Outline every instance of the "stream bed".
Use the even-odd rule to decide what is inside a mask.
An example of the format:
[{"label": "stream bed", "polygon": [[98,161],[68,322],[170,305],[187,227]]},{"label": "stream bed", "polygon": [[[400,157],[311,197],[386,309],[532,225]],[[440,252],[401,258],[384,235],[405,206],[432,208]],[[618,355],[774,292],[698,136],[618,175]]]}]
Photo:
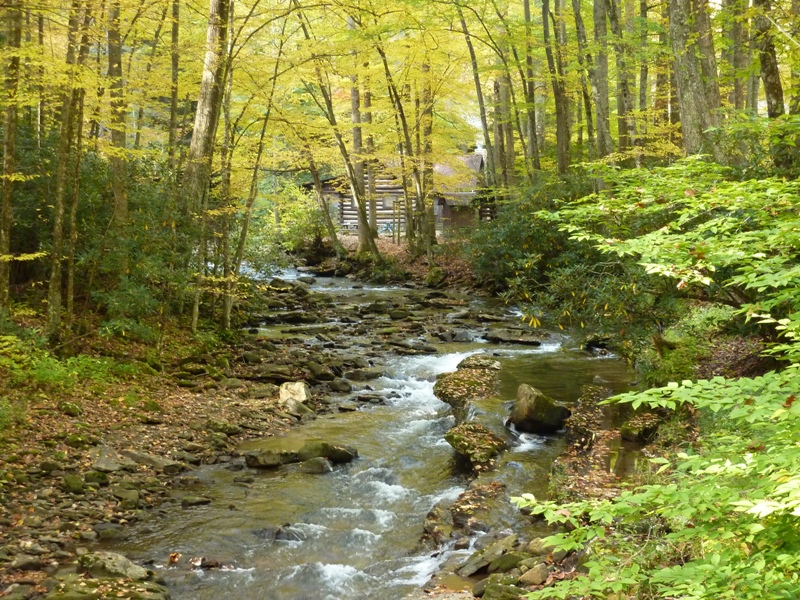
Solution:
[{"label": "stream bed", "polygon": [[[547,489],[547,471],[565,444],[560,436],[515,435],[503,426],[519,384],[526,383],[567,404],[577,399],[582,385],[599,383],[620,392],[630,385],[631,374],[623,361],[581,352],[569,336],[553,336],[539,347],[486,343],[479,338],[469,342],[436,344],[437,354],[387,356],[382,377],[356,387],[350,397],[366,389],[381,402],[360,404],[358,410],[328,414],[290,430],[285,437],[269,437],[244,443],[238,451],[268,448],[296,449],[312,438],[356,447],[360,458],[323,475],[305,474],[295,464],[268,471],[245,470],[241,461],[200,467],[190,474],[198,480],[193,487],[212,500],[210,504],[185,510],[176,507],[161,511],[133,527],[132,536],[109,547],[140,561],[151,561],[163,574],[176,600],[234,598],[241,600],[331,600],[350,599],[397,600],[425,584],[440,565],[458,551],[466,557],[470,549],[455,550],[449,545],[434,551],[420,544],[425,516],[437,502],[456,499],[469,485],[468,476],[456,467],[453,451],[442,436],[454,423],[449,407],[432,394],[436,375],[454,370],[459,362],[473,353],[489,353],[502,364],[499,396],[479,402],[475,419],[507,438],[512,446],[489,477],[504,484],[510,496],[528,492],[541,497]],[[363,288],[346,280],[320,279],[313,287],[334,296],[337,302],[370,302],[402,292],[401,287]],[[170,553],[214,559],[225,567],[213,570],[165,568]],[[522,528],[528,524],[510,503],[503,503],[494,516],[494,527]]]}]

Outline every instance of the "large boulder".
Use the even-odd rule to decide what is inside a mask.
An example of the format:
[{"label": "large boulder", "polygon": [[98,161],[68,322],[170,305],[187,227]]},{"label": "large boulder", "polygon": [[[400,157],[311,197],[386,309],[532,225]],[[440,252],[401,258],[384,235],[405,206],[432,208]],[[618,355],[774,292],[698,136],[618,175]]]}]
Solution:
[{"label": "large boulder", "polygon": [[78,571],[93,578],[124,578],[142,581],[150,578],[152,573],[131,561],[121,554],[101,551],[102,552],[93,552],[85,554],[78,559]]},{"label": "large boulder", "polygon": [[297,412],[302,409],[299,407],[310,400],[312,396],[310,387],[302,380],[297,382],[288,382],[284,383],[280,386],[279,397],[279,403],[283,406],[290,412]]},{"label": "large boulder", "polygon": [[462,456],[468,459],[473,468],[479,468],[487,465],[496,456],[508,448],[507,443],[484,426],[471,422],[459,425],[449,430],[444,436],[446,441]]},{"label": "large boulder", "polygon": [[480,362],[477,359],[471,362],[462,361],[457,371],[439,375],[433,389],[434,394],[437,398],[451,406],[457,423],[460,423],[468,419],[470,413],[472,401],[491,397],[496,393],[499,383],[498,373],[492,361]]},{"label": "large boulder", "polygon": [[333,444],[325,441],[313,440],[305,443],[301,449],[297,453],[300,461],[307,461],[314,458],[324,458],[335,464],[348,463],[358,457],[358,453],[355,448]]},{"label": "large boulder", "polygon": [[521,384],[518,389],[516,401],[512,409],[509,419],[509,423],[514,425],[517,430],[539,434],[548,434],[557,432],[563,428],[566,420],[570,414],[569,408],[547,396],[537,389],[527,384]]}]

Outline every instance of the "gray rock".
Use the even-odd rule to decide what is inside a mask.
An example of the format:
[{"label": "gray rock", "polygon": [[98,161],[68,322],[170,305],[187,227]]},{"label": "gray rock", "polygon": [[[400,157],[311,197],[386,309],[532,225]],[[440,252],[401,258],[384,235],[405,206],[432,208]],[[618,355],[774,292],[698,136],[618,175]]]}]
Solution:
[{"label": "gray rock", "polygon": [[370,368],[368,369],[355,369],[346,373],[346,378],[352,381],[367,381],[379,378],[384,375],[384,368]]},{"label": "gray rock", "polygon": [[546,563],[541,562],[523,573],[519,579],[518,583],[524,586],[541,585],[547,580],[549,573],[548,567]]},{"label": "gray rock", "polygon": [[358,457],[358,451],[354,448],[332,444],[324,441],[314,440],[306,443],[297,453],[300,461],[305,461],[312,458],[321,457],[326,458],[335,464],[348,463]]},{"label": "gray rock", "polygon": [[349,382],[344,379],[336,379],[329,382],[328,385],[329,389],[333,392],[342,393],[348,393],[352,390],[352,386]]},{"label": "gray rock", "polygon": [[491,584],[486,587],[483,597],[484,600],[520,600],[527,591],[512,585]]},{"label": "gray rock", "polygon": [[570,414],[570,410],[565,405],[558,403],[535,388],[526,384],[521,384],[518,389],[517,398],[510,415],[509,420],[518,430],[540,434],[554,433],[562,429],[567,418]]},{"label": "gray rock", "polygon": [[113,473],[124,469],[131,470],[135,468],[136,463],[128,457],[122,455],[112,448],[108,446],[100,446],[93,450],[90,455],[93,461],[91,468],[96,471],[107,473]]},{"label": "gray rock", "polygon": [[126,449],[120,451],[120,454],[130,459],[138,464],[143,464],[151,467],[168,475],[172,475],[177,474],[186,469],[185,465],[179,462],[138,451]]},{"label": "gray rock", "polygon": [[11,568],[23,571],[27,571],[40,570],[43,566],[43,562],[41,558],[24,554],[17,554],[11,564]]},{"label": "gray rock", "polygon": [[507,329],[496,329],[494,330],[489,330],[484,336],[487,341],[494,343],[519,344],[523,345],[540,346],[545,335],[531,332]]},{"label": "gray rock", "polygon": [[100,540],[120,540],[126,537],[125,529],[122,525],[115,523],[107,522],[95,525],[93,529],[97,533]]},{"label": "gray rock", "polygon": [[457,570],[457,574],[463,577],[468,577],[490,564],[506,552],[512,549],[517,542],[518,536],[516,534],[507,536],[472,554],[466,562]]},{"label": "gray rock", "polygon": [[268,450],[246,452],[244,456],[246,465],[251,468],[264,469],[269,469],[276,468],[289,463],[299,462],[298,454],[293,452]]},{"label": "gray rock", "polygon": [[274,384],[257,384],[250,387],[248,396],[253,399],[259,399],[272,398],[278,395],[280,389]]},{"label": "gray rock", "polygon": [[300,471],[309,474],[324,474],[332,472],[333,468],[331,462],[327,459],[323,457],[314,457],[316,458],[311,458],[301,463],[300,467]]},{"label": "gray rock", "polygon": [[78,569],[79,573],[84,573],[94,578],[126,578],[137,581],[142,581],[149,578],[150,574],[147,570],[140,566],[135,564],[124,556],[120,554],[111,552],[90,552],[78,558]]},{"label": "gray rock", "polygon": [[307,383],[302,380],[297,382],[288,382],[281,384],[279,392],[279,404],[285,407],[289,412],[298,411],[300,407],[312,398],[311,390]]},{"label": "gray rock", "polygon": [[206,429],[210,431],[223,433],[228,436],[241,434],[242,428],[238,425],[224,421],[213,419],[209,419],[206,424]]},{"label": "gray rock", "polygon": [[481,580],[474,585],[472,589],[472,594],[477,597],[482,597],[485,593],[486,590],[489,585],[514,585],[519,580],[516,576],[504,573],[495,573]]},{"label": "gray rock", "polygon": [[182,508],[187,508],[211,504],[211,499],[203,497],[197,496],[186,496],[182,498],[181,503]]}]

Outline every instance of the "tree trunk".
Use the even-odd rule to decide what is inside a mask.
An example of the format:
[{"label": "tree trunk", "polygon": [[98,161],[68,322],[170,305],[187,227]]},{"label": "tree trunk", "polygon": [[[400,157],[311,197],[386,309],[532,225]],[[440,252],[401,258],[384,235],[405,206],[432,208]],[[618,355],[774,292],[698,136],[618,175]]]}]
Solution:
[{"label": "tree trunk", "polygon": [[179,36],[180,14],[180,0],[172,0],[171,46],[170,47],[171,59],[170,112],[169,127],[168,150],[168,164],[174,178],[177,165],[176,164],[175,156],[177,143],[178,123],[179,72]]},{"label": "tree trunk", "polygon": [[[785,114],[784,98],[773,35],[773,25],[767,17],[771,11],[770,0],[753,0],[753,6],[759,10],[754,22],[758,42],[761,73],[767,105],[767,114],[770,119],[776,119]],[[778,134],[778,139],[771,144],[771,154],[776,167],[785,169],[791,166],[791,147],[787,145],[786,132]],[[792,140],[791,146],[795,146]]]},{"label": "tree trunk", "polygon": [[564,175],[570,165],[570,139],[569,116],[569,104],[564,85],[563,73],[558,70],[550,37],[550,22],[551,14],[548,0],[543,0],[542,6],[543,24],[543,35],[549,71],[551,76],[551,84],[553,89],[556,113],[557,161],[559,174]]},{"label": "tree trunk", "polygon": [[592,104],[586,80],[587,76],[592,88],[592,96],[597,104],[598,90],[596,79],[597,75],[591,53],[587,47],[587,38],[579,0],[572,0],[572,5],[575,22],[578,45],[578,61],[581,68],[581,86],[583,102],[587,123],[587,131],[589,140],[589,158],[591,159],[595,157],[596,143],[592,111]]},{"label": "tree trunk", "polygon": [[7,24],[7,30],[5,44],[11,50],[5,69],[4,102],[6,106],[3,116],[3,162],[2,203],[0,207],[0,317],[6,316],[10,308],[10,267],[11,261],[10,248],[14,178],[16,166],[17,111],[20,61],[19,50],[21,46],[22,17],[20,0],[10,0],[5,9]]},{"label": "tree trunk", "polygon": [[713,40],[713,34],[710,19],[710,9],[707,0],[691,0],[693,14],[696,31],[703,82],[708,106],[713,110],[710,116],[712,124],[718,124],[720,116],[717,111],[721,105],[721,100],[719,86],[719,77],[716,62],[716,55]]},{"label": "tree trunk", "polygon": [[75,120],[77,130],[75,146],[75,156],[73,172],[73,183],[72,198],[69,213],[69,232],[67,254],[66,327],[67,331],[72,332],[75,313],[74,307],[75,293],[75,258],[78,240],[78,223],[77,216],[79,204],[81,157],[82,159],[83,125],[83,119],[85,90],[81,89],[78,92],[78,101],[76,109]]},{"label": "tree trunk", "polygon": [[470,58],[474,83],[475,87],[484,142],[487,160],[487,171],[486,176],[488,187],[496,187],[498,183],[497,172],[494,157],[494,152],[489,127],[485,102],[480,77],[479,68],[476,55],[463,13],[461,6],[456,2],[457,9]]},{"label": "tree trunk", "polygon": [[541,170],[536,119],[535,100],[535,87],[532,28],[530,0],[523,0],[526,42],[525,48],[526,52],[525,60],[526,66],[524,85],[526,105],[526,114],[528,154],[532,162],[533,169]]},{"label": "tree trunk", "polygon": [[[643,58],[640,63],[639,86],[639,110],[643,116],[646,114],[648,106],[647,100],[647,96],[649,73],[649,66],[647,58]],[[648,44],[648,7],[647,0],[640,0],[640,9],[639,16],[640,20],[641,36],[640,46],[643,56],[646,55]],[[642,122],[642,135],[646,134],[645,130],[647,121],[643,117]]]},{"label": "tree trunk", "polygon": [[[613,43],[615,52],[617,71],[617,94],[619,138],[619,151],[623,152],[629,149],[633,150],[637,143],[637,128],[635,119],[633,115],[634,106],[633,97],[630,87],[630,76],[627,51],[623,37],[623,30],[621,25],[619,8],[615,0],[607,0],[606,7],[610,25],[614,39]],[[634,158],[638,168],[640,160],[640,152],[634,151]]]},{"label": "tree trunk", "polygon": [[[155,32],[153,38],[152,48],[145,67],[145,72],[147,76],[151,71],[161,34],[162,29],[169,9],[166,5],[162,11],[162,15]],[[133,148],[136,150],[140,149],[142,126],[143,126],[144,110],[143,103],[137,108],[136,124],[136,128]]]},{"label": "tree trunk", "polygon": [[[363,100],[364,111],[363,112],[363,120],[367,127],[367,132],[365,149],[367,157],[366,164],[366,190],[369,212],[369,222],[370,232],[375,238],[378,234],[377,206],[376,189],[375,164],[374,157],[375,150],[374,137],[372,133],[372,97],[369,80],[370,79],[366,78],[364,87]],[[365,72],[368,68],[368,62],[365,65]]]},{"label": "tree trunk", "polygon": [[[800,66],[798,63],[798,58],[800,54],[800,49],[795,45],[792,49],[792,55],[794,58],[791,63],[790,83],[791,87],[790,90],[789,113],[793,115],[800,114]],[[791,7],[792,25],[792,35],[795,41],[800,39],[800,0],[792,0]]]},{"label": "tree trunk", "polygon": [[53,198],[53,230],[50,260],[50,275],[48,284],[46,324],[44,330],[45,335],[52,344],[59,340],[62,316],[62,268],[64,207],[67,185],[67,172],[73,139],[73,116],[78,98],[78,90],[76,86],[76,48],[84,12],[80,7],[80,0],[73,0],[69,16],[66,64],[69,75],[68,86],[62,96],[60,137],[56,156],[55,187]]},{"label": "tree trunk", "polygon": [[703,78],[703,70],[698,41],[698,33],[690,28],[690,24],[694,22],[690,0],[670,0],[670,31],[675,59],[675,74],[680,112],[684,149],[687,155],[697,154],[704,151],[712,153],[718,162],[723,162],[724,158],[718,146],[707,136],[706,131],[714,125],[713,114],[719,107],[709,105]]},{"label": "tree trunk", "polygon": [[111,117],[111,139],[113,151],[109,159],[112,179],[112,189],[114,197],[114,208],[111,228],[114,234],[120,255],[118,276],[125,277],[128,269],[128,249],[126,241],[127,237],[128,213],[126,161],[126,134],[125,113],[126,109],[123,91],[122,66],[122,50],[120,32],[120,1],[116,0],[109,5],[107,38],[108,44],[108,70]]},{"label": "tree trunk", "polygon": [[420,157],[422,162],[423,198],[422,208],[423,212],[422,224],[425,243],[428,255],[429,265],[433,264],[433,254],[432,247],[437,244],[433,192],[433,169],[434,165],[433,154],[433,115],[434,99],[431,81],[430,66],[426,60],[421,67],[423,79],[422,106],[421,116],[422,150]]},{"label": "tree trunk", "polygon": [[731,85],[729,101],[735,110],[741,110],[745,109],[747,82],[746,71],[749,60],[747,49],[747,30],[745,13],[747,9],[748,0],[725,0],[723,7],[728,16],[729,24],[725,32],[728,39],[728,49],[725,54],[725,58],[729,64]]},{"label": "tree trunk", "polygon": [[608,81],[609,73],[607,43],[607,27],[606,0],[594,0],[593,6],[594,36],[595,43],[598,48],[593,85],[596,89],[595,104],[598,156],[602,158],[614,152],[614,143],[610,133],[609,110],[609,96]]},{"label": "tree trunk", "polygon": [[207,30],[205,60],[198,101],[194,127],[183,180],[184,208],[188,215],[200,207],[209,185],[214,148],[214,140],[219,118],[224,85],[225,67],[224,55],[227,49],[229,12],[231,0],[210,0],[209,15]]}]

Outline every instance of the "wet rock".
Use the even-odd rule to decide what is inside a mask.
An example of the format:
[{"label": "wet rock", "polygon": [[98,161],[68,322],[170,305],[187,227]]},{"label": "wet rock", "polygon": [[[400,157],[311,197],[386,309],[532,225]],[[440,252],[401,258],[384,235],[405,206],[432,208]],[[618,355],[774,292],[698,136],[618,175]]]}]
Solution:
[{"label": "wet rock", "polygon": [[504,329],[494,329],[488,331],[484,336],[489,342],[501,344],[519,344],[524,345],[539,346],[547,335],[543,334],[520,330]]},{"label": "wet rock", "polygon": [[352,386],[349,382],[344,379],[335,379],[327,384],[329,388],[332,392],[341,393],[348,393],[352,391]]},{"label": "wet rock", "polygon": [[383,368],[377,367],[376,368],[356,369],[350,371],[345,374],[346,378],[352,381],[367,381],[377,379],[383,376],[385,372]]},{"label": "wet rock", "polygon": [[531,556],[521,552],[510,551],[504,554],[493,561],[488,567],[487,571],[490,573],[496,573],[494,572],[504,573],[508,572],[515,568],[523,561]]},{"label": "wet rock", "polygon": [[403,320],[408,319],[411,315],[410,311],[402,309],[394,309],[389,312],[389,315],[392,320]]},{"label": "wet rock", "polygon": [[123,540],[126,536],[125,530],[122,525],[115,523],[107,522],[105,523],[100,523],[94,526],[94,531],[98,534],[98,538],[103,541],[114,540]]},{"label": "wet rock", "polygon": [[301,472],[309,474],[325,474],[333,471],[333,467],[331,463],[327,458],[321,457],[314,457],[316,458],[311,458],[301,463],[299,468]]},{"label": "wet rock", "polygon": [[333,381],[335,378],[335,374],[327,367],[313,361],[309,361],[306,365],[312,377],[316,381]]},{"label": "wet rock", "polygon": [[488,398],[495,394],[499,383],[497,372],[490,369],[461,368],[454,372],[442,374],[438,376],[433,390],[436,397],[451,406],[457,423],[460,423],[468,418],[470,410],[470,402],[477,399]]},{"label": "wet rock", "polygon": [[483,595],[483,600],[520,600],[527,591],[512,585],[493,584],[487,586]]},{"label": "wet rock", "polygon": [[125,578],[138,581],[142,581],[149,578],[150,574],[147,570],[131,561],[121,554],[110,552],[90,552],[78,558],[78,573],[87,574],[94,578]]},{"label": "wet rock", "polygon": [[509,420],[518,430],[540,434],[555,433],[564,427],[564,423],[570,414],[570,410],[565,405],[558,403],[535,388],[526,384],[521,384],[518,389],[517,398],[510,415]]},{"label": "wet rock", "polygon": [[351,401],[344,401],[339,403],[337,407],[340,412],[354,412],[358,410],[358,406],[355,402]]},{"label": "wet rock", "polygon": [[542,562],[540,562],[531,568],[525,571],[519,579],[518,583],[523,586],[541,585],[548,579],[549,571],[547,564]]},{"label": "wet rock", "polygon": [[470,421],[457,426],[449,430],[444,436],[446,441],[454,448],[456,452],[469,460],[473,468],[486,465],[496,456],[508,448],[507,443],[484,426]]},{"label": "wet rock", "polygon": [[518,539],[516,533],[503,538],[472,554],[466,562],[457,570],[457,574],[463,577],[468,577],[491,564],[495,560],[514,547]]},{"label": "wet rock", "polygon": [[487,356],[479,354],[475,354],[464,359],[458,364],[457,369],[486,369],[496,371],[501,371],[501,365],[499,361]]},{"label": "wet rock", "polygon": [[277,468],[283,465],[292,463],[299,462],[298,454],[293,452],[268,450],[246,452],[244,456],[246,465],[251,468],[264,469],[270,469]]},{"label": "wet rock", "polygon": [[305,461],[312,458],[323,457],[335,464],[348,463],[358,457],[358,451],[354,448],[332,444],[328,442],[318,440],[314,440],[305,443],[297,454],[300,461]]},{"label": "wet rock", "polygon": [[495,573],[481,580],[474,585],[472,589],[472,594],[477,597],[481,597],[485,595],[486,590],[489,585],[514,585],[519,580],[516,576],[503,573]]},{"label": "wet rock", "polygon": [[198,506],[207,505],[211,504],[211,499],[203,497],[197,496],[186,496],[181,499],[181,508],[189,508]]},{"label": "wet rock", "polygon": [[124,598],[128,600],[169,600],[170,595],[166,587],[152,581],[132,581],[119,578],[88,579],[84,576],[72,574],[65,577],[59,577],[60,581],[44,596],[44,600],[97,600],[107,598]]},{"label": "wet rock", "polygon": [[77,475],[69,474],[64,476],[63,481],[63,487],[66,492],[73,494],[83,494],[84,490],[84,482],[82,478]]}]

